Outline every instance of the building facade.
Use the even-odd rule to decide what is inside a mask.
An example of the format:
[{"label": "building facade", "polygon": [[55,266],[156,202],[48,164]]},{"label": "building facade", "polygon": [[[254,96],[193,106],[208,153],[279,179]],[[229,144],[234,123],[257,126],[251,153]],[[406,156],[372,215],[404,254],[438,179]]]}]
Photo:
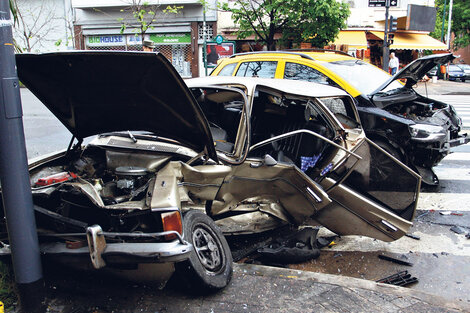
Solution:
[{"label": "building facade", "polygon": [[[152,23],[152,15],[144,14],[144,18],[149,25],[142,38],[141,24],[134,15],[133,11],[145,2],[138,0],[72,0],[72,5],[75,15],[74,21],[75,49],[92,50],[109,50],[142,51],[142,40],[150,39],[156,43],[156,51],[165,55],[182,77],[198,77],[204,72],[201,68],[203,33],[204,9],[200,1],[196,0],[165,1],[149,0],[145,1],[148,5],[142,8],[147,12],[151,11],[155,13]],[[207,3],[205,12],[206,26],[206,37],[210,40],[217,27],[216,1],[212,0]],[[169,6],[173,8],[177,7],[176,13],[172,13],[167,10]]]}]

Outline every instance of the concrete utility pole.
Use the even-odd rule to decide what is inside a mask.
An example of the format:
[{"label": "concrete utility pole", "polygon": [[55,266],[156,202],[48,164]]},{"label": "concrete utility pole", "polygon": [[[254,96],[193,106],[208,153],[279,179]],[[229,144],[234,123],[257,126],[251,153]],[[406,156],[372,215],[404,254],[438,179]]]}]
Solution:
[{"label": "concrete utility pole", "polygon": [[22,118],[22,111],[20,98],[19,83],[16,71],[13,41],[12,36],[12,23],[8,0],[0,0],[0,134],[0,180],[2,192],[3,203],[6,219],[15,278],[18,288],[22,312],[40,312],[44,311],[42,306],[44,287],[39,248],[28,169]]},{"label": "concrete utility pole", "polygon": [[[447,43],[448,49],[450,49],[451,37],[451,22],[452,14],[453,0],[450,0],[449,9],[449,15],[448,26],[447,39]],[[444,24],[444,21],[443,22]]]},{"label": "concrete utility pole", "polygon": [[383,44],[383,59],[382,57],[383,63],[383,70],[387,72],[388,72],[389,56],[389,50],[388,35],[388,31],[389,25],[388,27],[389,20],[389,16],[390,0],[386,0],[385,5],[386,10],[385,11],[385,26]]},{"label": "concrete utility pole", "polygon": [[208,75],[207,60],[207,38],[206,34],[207,30],[206,17],[206,4],[204,0],[203,3],[203,61],[205,73],[205,77],[206,76]]}]

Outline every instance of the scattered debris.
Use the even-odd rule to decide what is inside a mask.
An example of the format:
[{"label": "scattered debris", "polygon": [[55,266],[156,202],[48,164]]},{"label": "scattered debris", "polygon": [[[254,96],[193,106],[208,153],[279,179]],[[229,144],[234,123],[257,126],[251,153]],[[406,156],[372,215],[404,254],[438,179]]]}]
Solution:
[{"label": "scattered debris", "polygon": [[463,216],[463,214],[461,213],[457,213],[449,211],[441,211],[440,214],[443,215],[450,215],[459,216]]},{"label": "scattered debris", "polygon": [[431,211],[434,211],[432,210],[428,211],[427,211],[417,216],[416,219],[418,219],[429,214]]},{"label": "scattered debris", "polygon": [[330,245],[336,238],[336,236],[332,236],[328,237],[321,237],[317,238],[316,243],[317,247],[321,249],[322,248]]},{"label": "scattered debris", "polygon": [[438,254],[435,253],[431,254],[437,258],[439,257]]},{"label": "scattered debris", "polygon": [[467,233],[466,236],[467,239],[470,239],[470,233]]},{"label": "scattered debris", "polygon": [[379,258],[385,260],[393,262],[398,264],[410,266],[412,266],[414,265],[410,262],[405,261],[388,256],[384,255],[380,254],[382,255],[378,255]]},{"label": "scattered debris", "polygon": [[465,234],[466,232],[465,230],[458,226],[455,225],[451,227],[450,230],[458,234]]},{"label": "scattered debris", "polygon": [[333,242],[329,242],[331,243],[327,246],[330,248],[335,245],[336,245],[336,242],[332,241]]},{"label": "scattered debris", "polygon": [[286,238],[278,238],[268,245],[257,250],[260,255],[269,262],[273,262],[285,264],[300,263],[319,257],[320,251],[316,245],[316,237],[318,232],[318,228],[303,228],[302,230]]},{"label": "scattered debris", "polygon": [[342,254],[338,252],[334,254],[333,258],[342,257]]},{"label": "scattered debris", "polygon": [[412,234],[405,234],[405,236],[406,236],[413,239],[418,240],[420,240],[420,237],[416,235]]},{"label": "scattered debris", "polygon": [[441,252],[441,255],[449,255],[449,253],[445,252]]},{"label": "scattered debris", "polygon": [[405,286],[414,283],[418,282],[418,280],[416,277],[412,277],[408,272],[409,271],[402,271],[387,277],[378,280],[375,282],[381,283],[390,284],[398,286]]}]

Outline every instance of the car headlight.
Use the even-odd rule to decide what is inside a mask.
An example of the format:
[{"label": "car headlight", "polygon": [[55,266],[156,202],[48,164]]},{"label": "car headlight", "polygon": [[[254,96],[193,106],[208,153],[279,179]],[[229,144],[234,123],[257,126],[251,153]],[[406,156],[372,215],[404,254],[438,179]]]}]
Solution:
[{"label": "car headlight", "polygon": [[422,124],[416,124],[409,127],[411,135],[414,140],[426,141],[439,140],[446,137],[446,130],[444,127],[436,125]]}]

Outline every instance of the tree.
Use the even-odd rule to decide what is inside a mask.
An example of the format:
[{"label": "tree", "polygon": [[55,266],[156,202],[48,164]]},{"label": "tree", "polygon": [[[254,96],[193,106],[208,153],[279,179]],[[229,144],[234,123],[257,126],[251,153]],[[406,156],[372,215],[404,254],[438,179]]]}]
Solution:
[{"label": "tree", "polygon": [[16,42],[20,48],[30,53],[34,48],[38,50],[46,46],[46,45],[57,41],[57,38],[50,36],[50,34],[59,30],[58,21],[62,18],[55,15],[57,11],[52,1],[32,1],[10,0],[10,7],[15,21],[15,25],[13,32]]},{"label": "tree", "polygon": [[[143,40],[144,36],[149,29],[153,29],[153,24],[155,24],[157,20],[157,13],[160,9],[160,4],[150,4],[149,2],[141,0],[129,0],[127,8],[121,10],[121,12],[130,12],[134,18],[130,20],[122,18],[118,19],[121,23],[121,34],[128,28],[134,28],[137,37],[139,34]],[[164,14],[177,14],[184,6],[168,5],[166,8],[161,10]]]},{"label": "tree", "polygon": [[[453,0],[452,20],[451,31],[454,33],[453,48],[456,49],[470,45],[470,1],[466,0]],[[437,8],[437,13],[435,31],[430,34],[433,38],[439,39],[441,38],[444,6],[445,0],[436,0],[435,4]],[[447,0],[446,11],[446,16],[444,20],[444,38],[446,37],[448,22],[449,0]]]},{"label": "tree", "polygon": [[232,13],[232,19],[239,27],[238,38],[243,39],[254,34],[258,39],[266,44],[269,50],[276,50],[274,36],[277,33],[282,33],[281,41],[284,43],[291,42],[295,43],[308,42],[317,47],[322,47],[333,41],[341,29],[346,27],[346,20],[350,13],[348,4],[344,2],[339,2],[335,0],[292,0],[288,1],[278,0],[236,0],[233,4],[225,3],[220,6],[221,9]]}]

